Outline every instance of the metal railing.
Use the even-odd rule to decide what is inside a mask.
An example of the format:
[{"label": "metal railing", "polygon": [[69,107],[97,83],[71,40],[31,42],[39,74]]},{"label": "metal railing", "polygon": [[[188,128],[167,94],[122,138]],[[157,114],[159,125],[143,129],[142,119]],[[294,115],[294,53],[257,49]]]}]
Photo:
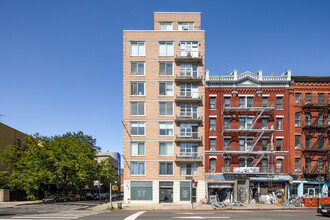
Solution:
[{"label": "metal railing", "polygon": [[200,30],[200,26],[192,25],[179,25],[178,28],[179,31],[189,31]]},{"label": "metal railing", "polygon": [[197,92],[193,91],[180,91],[176,92],[176,98],[194,98],[198,99],[202,98],[202,92],[196,91]]},{"label": "metal railing", "polygon": [[245,131],[246,130],[255,130],[266,131],[270,131],[274,130],[274,123],[270,123],[264,124],[260,123],[250,124],[243,124],[235,123],[231,123],[229,124],[225,124],[224,127],[224,131],[231,130]]},{"label": "metal railing", "polygon": [[201,71],[195,70],[183,69],[181,70],[177,70],[176,73],[176,78],[189,79],[202,79],[202,76]]},{"label": "metal railing", "polygon": [[180,139],[189,140],[197,139],[201,140],[202,138],[202,133],[200,132],[177,132],[176,135],[176,139]]},{"label": "metal railing", "polygon": [[266,173],[264,174],[269,173],[268,168],[268,167],[261,168],[259,167],[223,167],[222,170],[223,173],[232,173],[241,174],[245,174]]},{"label": "metal railing", "polygon": [[176,112],[176,119],[201,119],[203,118],[203,114],[200,112],[191,112],[179,111],[181,112]]},{"label": "metal railing", "polygon": [[[252,148],[253,144],[253,142],[251,142],[251,145],[238,145],[232,144],[228,146],[225,145],[223,149],[224,152],[237,151],[247,152],[251,153],[250,150]],[[270,151],[271,147],[271,144],[268,144],[264,146],[260,144],[259,144],[255,146],[252,152],[255,151]]]},{"label": "metal railing", "polygon": [[198,152],[178,152],[180,153],[176,153],[176,156],[175,154],[176,159],[182,159],[193,160],[191,159],[201,160],[202,158],[202,153]]},{"label": "metal railing", "polygon": [[175,54],[177,58],[202,58],[202,51],[200,50],[177,50]]},{"label": "metal railing", "polygon": [[266,108],[270,108],[274,109],[275,107],[275,103],[273,101],[269,101],[266,103],[264,103],[260,101],[254,101],[250,103],[241,103],[238,101],[230,101],[230,103],[225,103],[224,105],[224,109],[238,108],[242,109],[243,108],[261,108],[259,109]]}]

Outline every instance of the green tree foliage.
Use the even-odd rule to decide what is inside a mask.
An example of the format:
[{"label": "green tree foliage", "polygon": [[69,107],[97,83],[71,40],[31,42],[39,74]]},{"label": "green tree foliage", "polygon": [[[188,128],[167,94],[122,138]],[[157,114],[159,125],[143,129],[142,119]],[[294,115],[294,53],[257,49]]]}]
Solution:
[{"label": "green tree foliage", "polygon": [[7,186],[13,189],[18,189],[25,190],[28,194],[39,189],[43,186],[54,183],[59,184],[63,190],[73,190],[78,191],[92,180],[101,179],[105,181],[111,181],[112,175],[115,175],[114,169],[110,164],[100,163],[99,165],[95,159],[95,155],[99,148],[95,145],[96,141],[91,136],[85,135],[81,132],[76,133],[67,133],[61,136],[47,137],[36,135],[26,137],[26,143],[24,147],[10,146],[0,152],[1,159],[9,168],[10,172],[6,172]]},{"label": "green tree foliage", "polygon": [[105,159],[106,160],[102,160],[99,164],[98,171],[98,178],[103,185],[105,189],[109,190],[110,181],[113,185],[114,184],[116,180],[115,175],[116,177],[116,171],[114,167],[109,161]]}]

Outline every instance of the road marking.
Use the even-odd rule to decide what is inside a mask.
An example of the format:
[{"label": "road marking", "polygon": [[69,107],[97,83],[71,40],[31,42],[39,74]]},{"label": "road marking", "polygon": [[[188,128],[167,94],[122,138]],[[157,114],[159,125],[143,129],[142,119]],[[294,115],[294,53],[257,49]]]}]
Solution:
[{"label": "road marking", "polygon": [[196,212],[194,213],[177,213],[175,214],[189,215],[194,215],[198,214],[202,215],[207,214],[216,214],[214,212],[210,213],[211,212],[204,212],[206,213],[202,212]]},{"label": "road marking", "polygon": [[171,217],[174,218],[180,218],[185,219],[183,218],[194,219],[211,219],[209,218],[216,219],[228,219],[231,217],[208,217],[194,216],[190,216],[186,217]]},{"label": "road marking", "polygon": [[129,216],[123,220],[134,220],[138,217],[144,213],[145,213],[145,211],[141,211],[139,212],[138,212],[134,214],[133,214],[130,216]]}]

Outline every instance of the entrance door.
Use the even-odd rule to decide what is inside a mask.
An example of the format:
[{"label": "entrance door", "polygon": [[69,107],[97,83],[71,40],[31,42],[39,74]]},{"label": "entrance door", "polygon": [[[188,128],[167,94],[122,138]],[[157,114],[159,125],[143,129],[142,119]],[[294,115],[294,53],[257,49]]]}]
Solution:
[{"label": "entrance door", "polygon": [[159,185],[159,202],[162,203],[172,203],[173,201],[173,182],[160,182]]},{"label": "entrance door", "polygon": [[315,197],[315,188],[308,188],[308,195],[311,196]]}]

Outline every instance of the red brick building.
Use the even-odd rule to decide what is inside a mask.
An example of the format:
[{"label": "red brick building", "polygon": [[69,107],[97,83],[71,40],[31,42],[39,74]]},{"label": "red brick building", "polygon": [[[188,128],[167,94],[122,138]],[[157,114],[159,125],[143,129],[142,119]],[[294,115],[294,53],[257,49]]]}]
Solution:
[{"label": "red brick building", "polygon": [[330,142],[329,138],[330,116],[330,77],[294,76],[290,88],[290,147],[290,154],[291,166],[289,166],[289,171],[294,180],[291,189],[291,197],[307,194],[318,197],[320,192],[322,196],[328,196],[328,186],[327,181],[329,178],[330,165],[329,158],[329,152]]},{"label": "red brick building", "polygon": [[257,199],[260,194],[274,193],[284,200],[288,197],[288,187],[293,178],[285,174],[289,172],[289,160],[288,156],[289,146],[289,87],[291,79],[291,70],[280,76],[263,76],[261,70],[256,74],[249,72],[239,74],[235,71],[227,76],[210,76],[207,71],[206,76],[205,109],[205,167],[208,196],[217,195],[220,200],[234,201],[233,200],[243,201],[251,199]]}]

